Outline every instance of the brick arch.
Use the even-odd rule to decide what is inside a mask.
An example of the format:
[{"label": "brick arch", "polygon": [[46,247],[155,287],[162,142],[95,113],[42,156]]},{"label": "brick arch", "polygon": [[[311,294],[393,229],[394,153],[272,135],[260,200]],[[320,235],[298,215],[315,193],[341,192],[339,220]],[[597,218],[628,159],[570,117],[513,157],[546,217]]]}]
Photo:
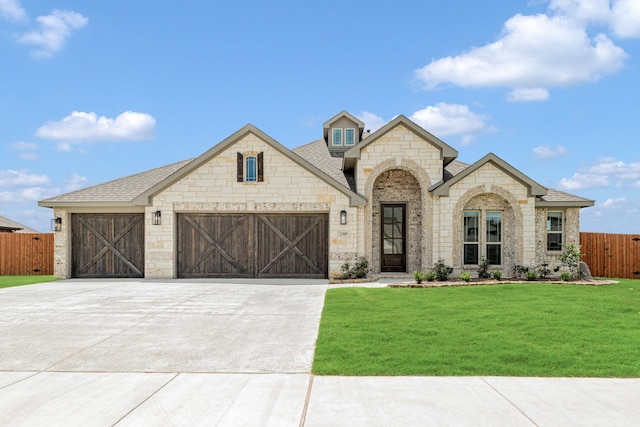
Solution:
[{"label": "brick arch", "polygon": [[[370,202],[365,206],[365,245],[367,256],[371,261],[371,266],[374,273],[380,273],[379,242],[380,238],[379,219],[379,202],[384,201],[408,202],[407,220],[409,224],[413,224],[413,232],[409,231],[407,239],[407,271],[410,272],[431,264],[432,252],[432,227],[433,205],[431,195],[428,191],[431,181],[424,168],[414,161],[402,158],[399,162],[395,159],[389,159],[378,164],[368,176],[365,185],[365,195]],[[386,179],[385,174],[393,171],[405,173],[415,181],[415,194],[410,197],[403,195],[399,192],[383,194],[376,190],[376,183],[380,186],[380,179]],[[405,187],[404,192],[408,191]]]},{"label": "brick arch", "polygon": [[456,204],[453,214],[453,263],[456,268],[462,268],[462,256],[463,210],[481,208],[485,210],[500,209],[505,212],[503,228],[503,267],[510,270],[514,264],[522,264],[523,254],[523,213],[517,199],[511,192],[500,186],[493,185],[489,192],[484,185],[470,189],[462,195]]}]

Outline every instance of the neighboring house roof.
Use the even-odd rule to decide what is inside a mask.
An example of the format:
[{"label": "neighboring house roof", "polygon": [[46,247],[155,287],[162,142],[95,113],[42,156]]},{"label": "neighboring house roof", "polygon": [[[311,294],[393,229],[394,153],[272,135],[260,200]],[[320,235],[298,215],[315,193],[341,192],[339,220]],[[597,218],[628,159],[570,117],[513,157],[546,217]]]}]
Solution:
[{"label": "neighboring house roof", "polygon": [[185,165],[175,173],[160,181],[150,188],[140,194],[135,198],[134,203],[141,205],[147,205],[151,203],[150,199],[157,194],[193,171],[227,149],[248,134],[252,133],[278,151],[283,155],[315,175],[319,178],[340,191],[350,198],[352,206],[361,206],[366,204],[366,199],[362,196],[356,193],[351,190],[341,182],[337,180],[328,173],[319,168],[284,146],[253,125],[248,124],[200,156]]},{"label": "neighboring house roof", "polygon": [[194,159],[190,159],[157,168],[111,181],[57,196],[40,201],[38,206],[49,207],[81,206],[83,205],[98,206],[131,206],[136,197],[148,190],[161,181],[172,175],[178,170]]},{"label": "neighboring house roof", "polygon": [[418,125],[403,115],[400,115],[382,127],[355,146],[344,153],[344,169],[350,169],[355,165],[355,161],[360,158],[361,150],[370,144],[374,142],[391,130],[400,124],[404,126],[439,149],[445,166],[452,162],[458,156],[458,152],[453,148]]},{"label": "neighboring house roof", "polygon": [[0,231],[8,232],[27,233],[39,233],[39,231],[21,224],[6,217],[0,216]]}]

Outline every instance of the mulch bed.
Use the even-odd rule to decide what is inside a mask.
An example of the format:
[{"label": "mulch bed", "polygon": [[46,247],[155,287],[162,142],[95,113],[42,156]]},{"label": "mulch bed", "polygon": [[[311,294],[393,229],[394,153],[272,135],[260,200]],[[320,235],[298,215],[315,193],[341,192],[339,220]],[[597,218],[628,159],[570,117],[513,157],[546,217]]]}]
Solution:
[{"label": "mulch bed", "polygon": [[620,283],[619,281],[594,279],[584,280],[565,281],[549,279],[550,280],[537,280],[531,281],[516,279],[506,279],[500,280],[488,279],[484,280],[480,279],[473,279],[468,282],[457,280],[423,282],[419,284],[416,282],[407,282],[397,283],[386,285],[389,287],[396,288],[400,288],[404,287],[409,288],[431,288],[436,287],[459,286],[497,285],[502,284],[525,283],[554,284],[575,284],[593,286],[597,286]]}]

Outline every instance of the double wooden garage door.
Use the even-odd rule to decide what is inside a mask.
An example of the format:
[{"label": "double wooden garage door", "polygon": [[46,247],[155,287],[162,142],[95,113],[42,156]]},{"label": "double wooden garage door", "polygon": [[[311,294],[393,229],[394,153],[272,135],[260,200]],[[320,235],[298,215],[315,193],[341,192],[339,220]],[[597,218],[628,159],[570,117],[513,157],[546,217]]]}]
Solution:
[{"label": "double wooden garage door", "polygon": [[293,277],[324,278],[328,277],[328,214],[239,214],[235,215],[223,214],[185,214],[177,214],[177,262],[178,276],[186,278],[213,277],[243,277],[248,278]]}]

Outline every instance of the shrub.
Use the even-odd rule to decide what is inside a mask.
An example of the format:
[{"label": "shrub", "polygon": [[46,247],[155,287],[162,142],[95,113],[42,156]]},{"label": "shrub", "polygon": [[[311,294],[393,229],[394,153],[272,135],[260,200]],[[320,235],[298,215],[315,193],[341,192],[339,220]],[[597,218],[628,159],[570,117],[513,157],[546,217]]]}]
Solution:
[{"label": "shrub", "polygon": [[502,277],[502,271],[500,270],[494,270],[492,273],[493,280],[494,279],[500,281]]},{"label": "shrub", "polygon": [[540,279],[544,279],[548,277],[550,275],[551,271],[547,262],[543,262],[536,267],[536,270]]},{"label": "shrub", "polygon": [[434,271],[430,270],[425,274],[425,279],[430,282],[434,281],[436,278],[436,274]]},{"label": "shrub", "polygon": [[414,279],[416,282],[416,283],[420,284],[425,280],[426,280],[427,273],[421,270],[418,270],[413,273]]},{"label": "shrub", "polygon": [[524,275],[525,275],[529,272],[529,268],[522,265],[519,265],[515,264],[513,268],[513,273],[516,278],[520,278]]},{"label": "shrub", "polygon": [[439,259],[437,263],[434,266],[434,270],[436,278],[439,281],[447,281],[449,276],[453,271],[452,267],[445,264],[443,259]]},{"label": "shrub", "polygon": [[571,280],[571,273],[565,271],[560,273],[560,279],[563,281],[567,281]]},{"label": "shrub", "polygon": [[580,263],[582,259],[583,255],[581,251],[580,245],[576,245],[572,240],[566,245],[564,246],[563,251],[559,259],[563,265],[568,269],[570,274],[572,278],[577,277],[581,274],[579,268]]},{"label": "shrub", "polygon": [[485,279],[490,277],[490,273],[488,269],[490,265],[489,260],[485,258],[483,258],[478,266],[478,277],[482,279]]},{"label": "shrub", "polygon": [[464,281],[465,282],[469,282],[471,280],[471,276],[469,272],[462,272],[460,275],[460,279]]},{"label": "shrub", "polygon": [[345,262],[341,267],[341,273],[342,271],[341,279],[358,279],[367,277],[369,270],[369,264],[367,258],[363,256],[360,257],[359,256],[352,267],[350,260],[345,261]]},{"label": "shrub", "polygon": [[529,281],[533,281],[537,279],[537,273],[534,271],[528,271],[526,274],[526,279]]}]

